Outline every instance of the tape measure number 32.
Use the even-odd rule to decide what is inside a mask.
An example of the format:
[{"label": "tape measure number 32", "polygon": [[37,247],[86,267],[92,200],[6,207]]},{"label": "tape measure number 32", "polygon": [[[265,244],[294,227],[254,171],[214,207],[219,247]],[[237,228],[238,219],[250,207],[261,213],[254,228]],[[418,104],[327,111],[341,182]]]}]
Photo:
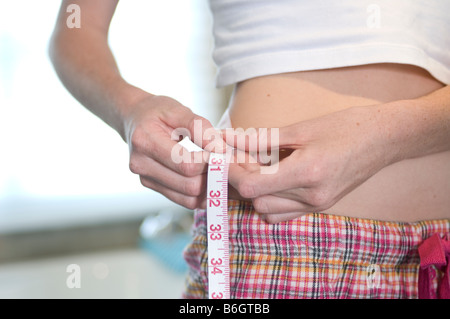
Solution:
[{"label": "tape measure number 32", "polygon": [[228,169],[229,165],[226,160],[226,154],[210,153],[208,170],[207,193],[207,201],[206,205],[207,209],[208,263],[208,295],[209,299],[230,299],[229,247],[228,202]]}]

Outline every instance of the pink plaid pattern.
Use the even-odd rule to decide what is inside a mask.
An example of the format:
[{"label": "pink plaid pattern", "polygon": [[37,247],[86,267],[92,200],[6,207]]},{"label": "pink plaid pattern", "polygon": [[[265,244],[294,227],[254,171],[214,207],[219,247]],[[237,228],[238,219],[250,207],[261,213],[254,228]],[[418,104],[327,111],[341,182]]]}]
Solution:
[{"label": "pink plaid pattern", "polygon": [[[255,211],[251,203],[242,201],[229,201],[230,229],[231,298],[418,298],[417,284],[420,261],[417,246],[424,240],[434,234],[444,236],[450,233],[450,220],[439,220],[414,223],[394,223],[321,214],[308,214],[292,221],[275,224],[267,224]],[[185,298],[206,298],[208,286],[207,277],[206,212],[200,210],[195,212],[195,221],[193,229],[194,240],[184,251],[184,258],[191,267],[186,282]],[[434,285],[437,290],[438,278]]]}]

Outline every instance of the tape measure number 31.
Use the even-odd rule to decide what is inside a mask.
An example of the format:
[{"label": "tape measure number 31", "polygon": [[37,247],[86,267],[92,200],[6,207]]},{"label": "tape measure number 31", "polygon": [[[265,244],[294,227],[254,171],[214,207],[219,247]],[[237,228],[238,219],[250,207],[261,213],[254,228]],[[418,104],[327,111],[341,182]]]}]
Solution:
[{"label": "tape measure number 31", "polygon": [[208,170],[207,193],[207,221],[208,243],[208,295],[209,299],[230,299],[229,247],[229,238],[228,209],[228,169],[229,165],[226,160],[226,154],[210,153]]}]

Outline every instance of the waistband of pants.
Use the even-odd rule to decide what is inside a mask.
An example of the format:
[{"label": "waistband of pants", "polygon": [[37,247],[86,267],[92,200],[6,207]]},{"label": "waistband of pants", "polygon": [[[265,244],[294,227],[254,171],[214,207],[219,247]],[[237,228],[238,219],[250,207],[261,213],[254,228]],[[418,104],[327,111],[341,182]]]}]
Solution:
[{"label": "waistband of pants", "polygon": [[[250,202],[230,200],[228,205],[229,221],[229,236],[231,248],[239,248],[243,254],[261,254],[289,258],[302,255],[306,249],[309,255],[318,260],[322,259],[346,261],[363,265],[373,264],[391,266],[407,263],[419,263],[417,248],[424,240],[433,235],[446,236],[450,233],[450,219],[434,220],[427,220],[414,223],[381,221],[318,213],[310,213],[290,221],[273,224],[268,224],[255,210]],[[206,212],[198,209],[195,213],[194,231],[197,236],[202,235],[206,236]]]}]

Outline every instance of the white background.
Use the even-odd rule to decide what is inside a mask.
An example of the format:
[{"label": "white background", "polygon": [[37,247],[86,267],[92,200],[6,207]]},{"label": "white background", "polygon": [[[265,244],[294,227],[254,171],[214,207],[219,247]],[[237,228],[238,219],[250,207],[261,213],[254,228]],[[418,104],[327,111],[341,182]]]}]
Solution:
[{"label": "white background", "polygon": [[[81,106],[63,87],[53,70],[47,55],[47,46],[61,2],[56,0],[37,1],[29,0],[0,0],[0,232],[6,232],[43,227],[59,227],[66,224],[82,223],[114,218],[126,218],[134,214],[142,215],[172,204],[162,196],[141,186],[138,178],[128,170],[128,149],[117,133]],[[207,1],[166,0],[162,1],[128,0],[119,3],[110,31],[110,43],[122,73],[126,80],[133,84],[156,94],[168,95],[177,99],[214,123],[219,119],[222,110],[214,84],[214,69],[210,55],[212,44],[210,39],[211,29]]]}]

